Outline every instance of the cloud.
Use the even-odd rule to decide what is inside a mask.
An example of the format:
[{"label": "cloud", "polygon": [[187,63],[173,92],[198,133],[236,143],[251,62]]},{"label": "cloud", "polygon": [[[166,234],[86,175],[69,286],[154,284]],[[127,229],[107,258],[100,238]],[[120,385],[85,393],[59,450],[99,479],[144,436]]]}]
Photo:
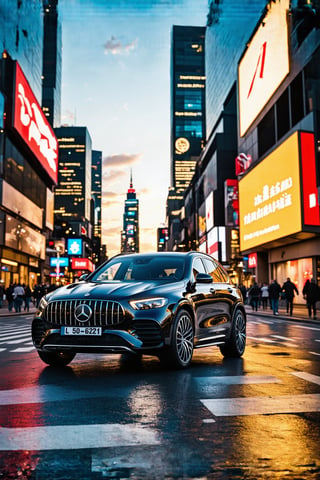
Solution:
[{"label": "cloud", "polygon": [[119,167],[131,165],[137,162],[142,157],[142,153],[134,154],[127,154],[123,153],[125,154],[114,154],[103,158],[103,167],[108,167],[112,166],[115,167]]},{"label": "cloud", "polygon": [[128,43],[124,43],[119,39],[114,36],[110,36],[112,37],[104,43],[104,54],[107,55],[109,54],[114,55],[127,55],[136,48],[138,43],[138,39],[133,40],[133,41]]}]

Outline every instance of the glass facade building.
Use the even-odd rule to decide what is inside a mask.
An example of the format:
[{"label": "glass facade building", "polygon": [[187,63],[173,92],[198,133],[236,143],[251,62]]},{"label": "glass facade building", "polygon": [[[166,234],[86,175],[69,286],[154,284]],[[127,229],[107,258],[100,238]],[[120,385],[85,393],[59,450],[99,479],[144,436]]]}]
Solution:
[{"label": "glass facade building", "polygon": [[42,81],[42,108],[50,124],[54,127],[60,126],[61,110],[61,60],[62,52],[61,25],[58,19],[58,0],[43,0],[44,28],[43,68]]},{"label": "glass facade building", "polygon": [[205,70],[204,55],[205,27],[173,26],[172,35],[171,60],[171,120],[172,124],[171,135],[171,186],[175,188],[177,194],[184,192],[194,175],[196,164],[204,144],[205,136]]},{"label": "glass facade building", "polygon": [[[86,127],[60,127],[55,130],[59,145],[59,156],[58,183],[55,192],[55,205],[54,209],[55,223],[63,227],[70,222],[88,223],[90,221],[91,203],[91,169],[92,147],[91,137]],[[58,239],[60,235],[56,235]]]},{"label": "glass facade building", "polygon": [[[57,161],[57,148],[45,148],[45,155],[38,147],[34,135],[40,137],[44,146],[49,140],[55,143],[54,134],[41,109],[44,24],[43,23],[43,1],[32,2],[25,0],[14,2],[10,0],[0,0],[0,115],[1,119],[0,130],[0,215],[1,219],[0,240],[0,260],[1,264],[0,281],[2,286],[7,287],[12,283],[21,282],[32,287],[44,278],[46,251],[46,233],[53,229],[53,188],[55,184]],[[28,112],[28,119],[33,122],[33,135],[23,125],[22,120],[24,102],[32,102],[38,117],[34,117],[32,112]],[[36,120],[41,117],[48,128],[45,134],[40,128]]]},{"label": "glass facade building", "polygon": [[206,67],[206,120],[207,138],[209,138],[214,128],[217,130],[217,125],[221,113],[223,109],[223,105],[237,77],[237,65],[244,48],[264,9],[267,3],[267,0],[242,0],[240,3],[233,0],[211,0],[209,6],[208,22],[207,23],[205,45]]}]

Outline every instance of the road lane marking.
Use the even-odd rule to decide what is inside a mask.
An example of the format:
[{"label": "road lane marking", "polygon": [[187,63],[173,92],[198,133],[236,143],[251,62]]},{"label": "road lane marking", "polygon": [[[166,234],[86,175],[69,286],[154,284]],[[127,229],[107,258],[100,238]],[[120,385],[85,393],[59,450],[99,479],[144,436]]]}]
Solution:
[{"label": "road lane marking", "polygon": [[214,376],[198,377],[194,377],[197,383],[214,386],[218,384],[231,385],[259,384],[282,383],[279,379],[273,376],[267,376],[269,375],[261,376],[246,376]]},{"label": "road lane marking", "polygon": [[320,376],[319,376],[305,372],[291,372],[291,374],[307,381],[313,383],[320,385]]},{"label": "road lane marking", "polygon": [[25,352],[30,352],[36,349],[35,348],[34,346],[31,347],[23,347],[11,350],[10,349],[10,353]]},{"label": "road lane marking", "polygon": [[205,399],[201,399],[201,401],[206,408],[216,417],[231,416],[266,415],[267,414],[284,414],[310,412],[320,412],[320,394],[303,394],[301,395],[288,396],[286,395],[282,396],[237,398]]},{"label": "road lane marking", "polygon": [[248,336],[245,338],[252,340],[259,341],[267,343],[277,343],[276,341],[266,338],[260,337],[262,338],[258,337],[254,337]]},{"label": "road lane marking", "polygon": [[15,405],[22,404],[43,403],[59,401],[69,401],[81,398],[114,397],[124,398],[128,397],[130,393],[130,388],[125,387],[121,387],[106,391],[105,388],[101,388],[77,390],[68,389],[68,387],[63,387],[51,385],[45,385],[41,386],[29,387],[5,390],[0,390],[0,405]]},{"label": "road lane marking", "polygon": [[18,334],[7,337],[1,337],[0,335],[0,344],[10,343],[10,341],[14,341],[11,339],[19,339],[23,338],[28,339],[26,338],[31,338],[31,334],[30,333],[28,334]]},{"label": "road lane marking", "polygon": [[90,425],[77,425],[45,426],[26,428],[0,428],[0,450],[5,451],[28,450],[63,450],[80,449],[146,445],[156,445],[160,444],[157,433],[153,430],[149,428],[145,428],[135,424],[94,424]]},{"label": "road lane marking", "polygon": [[306,326],[295,324],[294,324],[291,326],[298,328],[310,330],[316,331],[320,331],[320,328]]},{"label": "road lane marking", "polygon": [[277,335],[271,335],[271,337],[287,341],[290,341],[295,342],[296,340],[291,338]]}]

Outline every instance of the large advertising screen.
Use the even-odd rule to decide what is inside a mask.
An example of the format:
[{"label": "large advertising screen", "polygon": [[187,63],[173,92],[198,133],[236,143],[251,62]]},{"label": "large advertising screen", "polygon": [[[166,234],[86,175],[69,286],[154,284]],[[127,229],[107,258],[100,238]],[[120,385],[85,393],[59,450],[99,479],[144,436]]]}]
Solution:
[{"label": "large advertising screen", "polygon": [[314,137],[312,133],[302,132],[295,132],[250,172],[239,181],[240,233],[240,250],[245,251],[255,247],[302,231],[305,227],[320,226],[320,214],[316,178]]},{"label": "large advertising screen", "polygon": [[288,74],[289,72],[289,59],[288,38],[287,15],[289,7],[289,0],[279,0],[276,2],[269,2],[267,13],[250,42],[248,47],[239,64],[238,71],[239,105],[240,131],[240,136],[243,136],[259,113]]},{"label": "large advertising screen", "polygon": [[16,61],[15,80],[14,107],[13,126],[27,145],[42,166],[54,182],[57,183],[58,168],[58,143],[55,135],[50,125],[36,99],[18,63]]}]

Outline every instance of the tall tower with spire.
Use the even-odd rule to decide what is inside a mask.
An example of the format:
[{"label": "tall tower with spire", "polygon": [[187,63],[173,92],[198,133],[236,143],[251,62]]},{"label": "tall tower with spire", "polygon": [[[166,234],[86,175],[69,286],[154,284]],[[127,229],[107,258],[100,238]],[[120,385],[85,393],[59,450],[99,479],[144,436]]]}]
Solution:
[{"label": "tall tower with spire", "polygon": [[128,189],[126,198],[124,206],[123,223],[123,229],[121,233],[121,253],[129,252],[133,253],[135,252],[139,252],[139,201],[136,197],[136,192],[133,186],[132,173],[132,169],[130,172],[130,185]]}]

